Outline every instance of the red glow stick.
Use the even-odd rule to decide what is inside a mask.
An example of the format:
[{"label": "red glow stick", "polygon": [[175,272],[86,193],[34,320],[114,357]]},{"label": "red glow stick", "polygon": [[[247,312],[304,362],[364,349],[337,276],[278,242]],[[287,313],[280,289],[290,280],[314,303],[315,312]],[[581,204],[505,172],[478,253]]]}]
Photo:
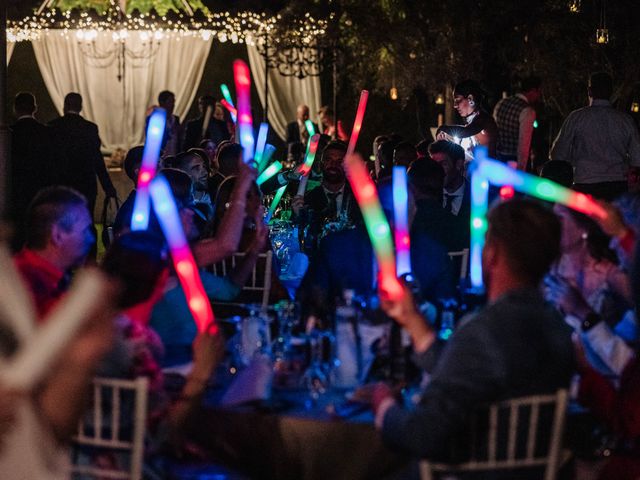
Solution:
[{"label": "red glow stick", "polygon": [[369,93],[367,90],[363,90],[361,93],[353,128],[351,136],[349,142],[347,152],[345,158],[351,155],[355,152],[355,149],[359,135],[361,129],[364,116]]},{"label": "red glow stick", "polygon": [[236,60],[233,65],[234,71],[234,75],[237,97],[237,101],[239,140],[243,148],[243,159],[246,164],[254,160],[254,152],[255,142],[253,132],[253,121],[251,113],[250,94],[250,72],[249,68],[245,62],[241,60]]},{"label": "red glow stick", "polygon": [[225,99],[221,99],[220,102],[230,113],[234,122],[234,124],[237,120],[237,109],[230,104]]}]

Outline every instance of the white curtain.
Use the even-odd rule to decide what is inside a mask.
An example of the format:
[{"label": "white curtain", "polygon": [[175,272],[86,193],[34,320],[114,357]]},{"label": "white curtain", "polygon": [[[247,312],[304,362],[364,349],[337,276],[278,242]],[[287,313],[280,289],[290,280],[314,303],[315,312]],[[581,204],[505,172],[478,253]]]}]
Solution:
[{"label": "white curtain", "polygon": [[[152,32],[129,31],[125,40],[124,69],[119,65],[118,57],[113,50],[121,43],[114,41],[115,32],[85,32],[53,30],[42,34],[39,39],[32,41],[35,54],[43,78],[54,104],[61,114],[65,95],[73,90],[83,95],[83,116],[98,124],[104,148],[112,151],[118,148],[126,149],[143,142],[146,115],[149,107],[157,104],[157,95],[164,90],[170,90],[176,94],[175,114],[183,120],[193,101],[210,51],[212,41],[211,36],[166,34],[151,47]],[[146,58],[131,59],[131,53],[146,52]],[[118,72],[123,73],[122,81],[118,81]],[[92,36],[87,40],[87,34]]]},{"label": "white curtain", "polygon": [[9,42],[8,40],[7,45],[7,56],[6,61],[7,65],[9,64],[15,47],[15,42]]},{"label": "white curtain", "polygon": [[[314,123],[318,123],[317,113],[321,106],[321,92],[319,76],[308,76],[303,79],[281,75],[276,69],[269,69],[269,105],[268,116],[272,129],[284,140],[286,136],[286,125],[296,119],[296,109],[299,104],[307,104],[310,110],[310,116]],[[257,47],[247,44],[248,55],[253,78],[263,107],[265,103],[265,66],[264,59],[258,51]]]}]

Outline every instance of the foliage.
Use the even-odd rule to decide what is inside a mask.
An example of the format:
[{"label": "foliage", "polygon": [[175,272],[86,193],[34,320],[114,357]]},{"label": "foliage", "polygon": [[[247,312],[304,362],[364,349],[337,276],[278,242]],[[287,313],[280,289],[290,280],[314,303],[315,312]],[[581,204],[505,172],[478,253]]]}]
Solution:
[{"label": "foliage", "polygon": [[[130,14],[136,11],[147,14],[154,11],[160,15],[165,15],[170,12],[181,13],[185,11],[185,4],[189,5],[191,9],[195,11],[199,10],[205,13],[209,11],[201,0],[126,0],[126,13]],[[101,15],[105,14],[110,7],[112,2],[109,0],[58,0],[53,3],[52,7],[64,11],[77,9],[80,10],[88,10],[92,9]]]}]

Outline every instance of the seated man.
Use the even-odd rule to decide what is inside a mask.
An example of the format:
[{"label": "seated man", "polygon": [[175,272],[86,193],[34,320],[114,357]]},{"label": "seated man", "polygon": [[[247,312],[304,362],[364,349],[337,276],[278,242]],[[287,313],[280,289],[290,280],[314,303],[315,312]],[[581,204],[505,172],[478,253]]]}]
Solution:
[{"label": "seated man", "polygon": [[[489,304],[477,313],[465,318],[443,349],[430,379],[415,410],[406,410],[397,404],[387,386],[380,384],[374,389],[373,400],[377,427],[388,445],[415,457],[441,461],[451,461],[450,442],[463,435],[469,415],[474,410],[490,402],[522,396],[547,393],[569,386],[574,367],[571,330],[556,311],[545,303],[537,287],[560,251],[560,224],[552,213],[539,204],[522,200],[515,200],[497,205],[489,212],[486,242],[482,256],[484,282]],[[406,291],[401,301],[391,301],[382,293],[382,305],[385,312],[403,326],[410,334],[417,359],[425,370],[429,370],[437,347],[436,334],[418,313],[410,294]]]},{"label": "seated man", "polygon": [[306,192],[304,196],[295,196],[292,202],[292,218],[302,229],[308,226],[307,239],[307,246],[310,251],[314,251],[327,223],[334,223],[339,228],[352,224],[358,208],[355,199],[347,182],[343,162],[347,147],[343,142],[330,142],[323,151],[321,159],[322,181],[320,186]]},{"label": "seated man", "polygon": [[14,256],[14,262],[31,292],[38,314],[42,318],[60,298],[69,285],[71,270],[82,264],[95,240],[92,219],[88,209],[86,199],[78,192],[69,188],[57,186],[44,189],[38,193],[30,205],[27,214],[25,247]]},{"label": "seated man", "polygon": [[[375,295],[375,278],[376,264],[373,250],[365,226],[361,223],[355,228],[329,234],[323,239],[317,254],[313,259],[299,290],[298,297],[302,305],[309,309],[308,313],[324,318],[333,314],[336,299],[341,299],[345,290],[352,290],[368,299]],[[426,300],[433,301],[440,298],[450,298],[453,293],[452,271],[446,248],[427,235],[421,233],[411,234],[411,258],[413,274],[417,281],[422,297]],[[393,227],[393,206],[392,183],[390,177],[379,181],[378,193],[382,207],[389,222]],[[415,209],[411,193],[409,199],[409,222],[412,222]]]},{"label": "seated man", "polygon": [[204,203],[212,212],[212,200],[208,191],[208,172],[202,157],[196,153],[190,151],[178,154],[172,161],[171,165],[166,165],[182,171],[188,174],[193,182],[194,196],[195,201],[199,203]]}]

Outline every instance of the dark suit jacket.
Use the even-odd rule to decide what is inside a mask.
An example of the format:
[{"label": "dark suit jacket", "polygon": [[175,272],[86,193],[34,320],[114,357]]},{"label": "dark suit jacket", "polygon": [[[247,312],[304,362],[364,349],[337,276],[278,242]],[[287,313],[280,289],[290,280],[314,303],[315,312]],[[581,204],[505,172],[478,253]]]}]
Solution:
[{"label": "dark suit jacket", "polygon": [[[300,143],[300,132],[298,122],[294,121],[287,125],[286,142],[287,144],[292,143]],[[316,133],[322,133],[314,122],[314,128]]]},{"label": "dark suit jacket", "polygon": [[[198,147],[200,142],[203,141],[202,132],[204,117],[201,117],[187,122],[185,130],[185,136],[183,144],[183,150],[187,150],[190,148]],[[226,122],[213,118],[211,118],[208,126],[206,138],[213,140],[216,145],[222,141],[230,139],[230,134],[228,130]]]},{"label": "dark suit jacket", "polygon": [[16,236],[14,247],[20,244],[23,239],[23,224],[28,205],[40,189],[56,184],[59,179],[59,172],[61,164],[61,158],[53,138],[51,129],[32,118],[24,118],[17,121],[11,128],[11,151],[9,197],[8,213],[13,221],[16,229]]},{"label": "dark suit jacket", "polygon": [[77,190],[87,197],[90,204],[94,204],[97,193],[96,175],[100,181],[102,187],[105,192],[112,191],[114,188],[106,168],[104,160],[100,150],[101,143],[97,125],[86,120],[78,114],[67,114],[49,123],[61,151],[65,158],[65,164],[61,171],[62,175],[61,179],[62,183]]},{"label": "dark suit jacket", "polygon": [[424,199],[416,201],[416,214],[411,229],[413,234],[420,232],[429,236],[435,241],[443,245],[449,251],[458,251],[469,247],[470,235],[469,214],[464,212],[465,200],[469,203],[466,195],[460,213],[462,215],[455,216],[444,209],[440,201],[429,199]]},{"label": "dark suit jacket", "polygon": [[[334,312],[336,298],[341,298],[344,289],[352,289],[358,294],[368,298],[376,293],[374,289],[373,250],[366,229],[362,226],[357,228],[329,234],[321,242],[317,255],[313,257],[311,264],[302,282],[297,295],[301,303],[313,313],[323,317]],[[413,273],[419,284],[422,297],[428,300],[451,297],[453,293],[452,268],[445,248],[424,234],[416,234],[411,237],[411,259]]]}]

